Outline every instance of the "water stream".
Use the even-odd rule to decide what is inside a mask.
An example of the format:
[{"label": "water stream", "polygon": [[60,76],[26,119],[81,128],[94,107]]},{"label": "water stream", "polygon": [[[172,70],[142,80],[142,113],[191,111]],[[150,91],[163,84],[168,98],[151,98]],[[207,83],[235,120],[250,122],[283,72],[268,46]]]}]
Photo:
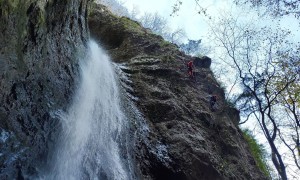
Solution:
[{"label": "water stream", "polygon": [[120,100],[118,87],[114,72],[108,56],[104,52],[94,41],[89,41],[89,50],[87,58],[81,62],[81,82],[78,90],[75,95],[73,103],[67,113],[60,113],[60,119],[62,120],[63,128],[62,138],[57,148],[53,164],[53,169],[45,179],[67,180],[78,179],[109,179],[122,180],[131,179],[130,169],[121,154],[125,155],[123,149],[121,153],[119,143],[126,132],[127,123],[126,118],[120,107]]}]

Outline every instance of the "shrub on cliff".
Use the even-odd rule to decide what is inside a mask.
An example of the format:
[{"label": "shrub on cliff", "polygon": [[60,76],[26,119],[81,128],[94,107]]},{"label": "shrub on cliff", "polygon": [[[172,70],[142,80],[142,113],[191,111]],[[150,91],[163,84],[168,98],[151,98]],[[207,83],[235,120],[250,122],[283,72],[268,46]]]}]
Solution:
[{"label": "shrub on cliff", "polygon": [[249,129],[245,129],[244,131],[243,129],[243,135],[248,144],[250,148],[250,151],[252,154],[258,167],[267,177],[271,177],[270,174],[269,168],[266,161],[266,153],[264,147],[260,144],[257,141],[252,134]]}]

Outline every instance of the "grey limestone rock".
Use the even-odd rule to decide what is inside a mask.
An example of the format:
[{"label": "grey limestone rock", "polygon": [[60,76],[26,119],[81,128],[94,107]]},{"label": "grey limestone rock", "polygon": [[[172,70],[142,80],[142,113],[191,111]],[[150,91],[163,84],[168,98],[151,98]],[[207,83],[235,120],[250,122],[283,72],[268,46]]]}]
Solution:
[{"label": "grey limestone rock", "polygon": [[58,1],[56,0],[25,0],[21,1],[1,0],[0,5],[0,100],[0,128],[9,135],[6,141],[1,144],[0,173],[0,179],[31,179],[35,177],[40,169],[46,161],[49,152],[53,146],[59,129],[59,124],[57,116],[53,115],[58,110],[66,109],[75,88],[78,77],[78,59],[84,55],[86,42],[88,37],[87,24],[87,0]]}]

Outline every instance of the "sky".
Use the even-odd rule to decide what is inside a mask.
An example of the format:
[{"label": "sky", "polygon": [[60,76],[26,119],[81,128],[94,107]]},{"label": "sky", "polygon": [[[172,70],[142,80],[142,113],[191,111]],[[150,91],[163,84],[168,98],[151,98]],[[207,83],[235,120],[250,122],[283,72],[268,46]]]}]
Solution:
[{"label": "sky", "polygon": [[[209,31],[209,27],[207,23],[209,21],[208,17],[203,15],[199,15],[195,0],[185,0],[182,5],[177,15],[171,17],[170,15],[172,12],[172,7],[176,2],[178,0],[121,0],[121,2],[124,2],[124,6],[130,10],[134,8],[139,10],[141,15],[145,12],[151,12],[153,13],[158,12],[162,16],[168,19],[169,22],[172,29],[181,28],[185,29],[185,31],[189,39],[195,39],[193,40],[202,39],[205,41],[205,37]],[[237,15],[241,18],[245,17],[246,19],[253,18],[257,18],[256,12],[250,11],[250,7],[241,7],[237,8],[233,5],[232,0],[202,0],[200,5],[207,9],[207,12],[210,17],[215,18],[221,13],[228,11],[230,11]],[[281,27],[290,29],[295,35],[295,41],[300,41],[299,25],[299,21],[292,17],[285,17],[279,21],[275,21],[270,18],[264,18],[266,19],[258,18],[264,23],[270,24],[272,25],[279,24]]]},{"label": "sky", "polygon": [[[138,8],[142,12],[153,12],[153,13],[157,12],[164,17],[167,18],[170,23],[172,29],[180,28],[184,28],[187,34],[190,39],[199,39],[203,37],[208,30],[208,27],[205,21],[207,18],[200,15],[197,12],[195,1],[191,0],[184,1],[179,12],[175,15],[171,17],[170,15],[172,12],[172,7],[176,2],[176,0],[153,0],[149,1],[143,0],[145,1],[137,0],[126,0],[124,5],[129,9]],[[210,3],[206,3],[203,7],[208,7],[209,13],[215,12],[219,8],[229,6],[225,2],[228,0],[215,0]],[[215,8],[209,8],[213,6]]]}]

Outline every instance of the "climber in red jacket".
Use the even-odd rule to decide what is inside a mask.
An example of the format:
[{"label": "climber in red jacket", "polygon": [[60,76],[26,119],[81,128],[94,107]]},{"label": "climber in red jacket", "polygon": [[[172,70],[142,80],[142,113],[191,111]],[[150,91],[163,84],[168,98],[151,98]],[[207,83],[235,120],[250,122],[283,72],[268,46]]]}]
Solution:
[{"label": "climber in red jacket", "polygon": [[194,64],[193,66],[193,61],[192,60],[187,63],[189,77],[193,78],[194,76],[193,70]]}]

